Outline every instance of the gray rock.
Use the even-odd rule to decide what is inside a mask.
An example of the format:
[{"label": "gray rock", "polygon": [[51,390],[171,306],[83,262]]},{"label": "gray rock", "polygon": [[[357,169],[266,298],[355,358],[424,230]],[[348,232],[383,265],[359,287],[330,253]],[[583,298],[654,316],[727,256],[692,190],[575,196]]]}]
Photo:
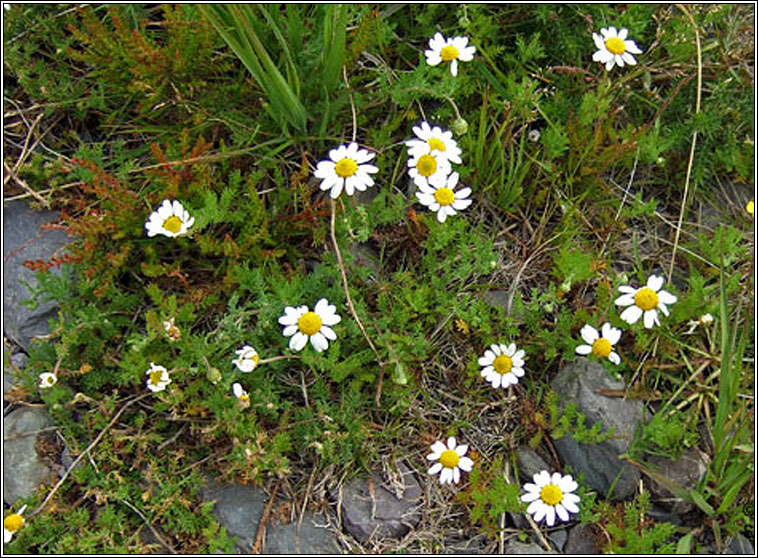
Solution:
[{"label": "gray rock", "polygon": [[564,529],[557,529],[547,533],[548,538],[554,545],[558,551],[562,551],[567,541],[568,535],[567,531]]},{"label": "gray rock", "polygon": [[571,528],[568,533],[568,539],[563,552],[567,555],[595,555],[602,554],[602,550],[598,544],[597,539],[591,527],[579,524]]},{"label": "gray rock", "polygon": [[361,542],[365,542],[374,537],[383,538],[400,538],[419,522],[421,517],[419,508],[422,503],[422,492],[412,472],[401,462],[398,466],[403,486],[391,486],[383,480],[379,473],[374,473],[370,479],[360,478],[353,479],[343,486],[341,492],[337,497],[342,506],[341,513],[345,530]]},{"label": "gray rock", "polygon": [[[4,329],[6,336],[27,350],[34,337],[44,337],[50,333],[48,320],[56,315],[58,306],[55,301],[42,301],[33,309],[20,303],[32,297],[26,284],[37,286],[36,273],[23,266],[24,260],[47,260],[56,255],[60,255],[64,246],[70,242],[70,238],[61,230],[41,230],[41,225],[56,220],[58,212],[33,212],[23,201],[5,203],[3,214],[3,279],[4,283],[3,299]],[[59,272],[53,268],[52,273]]]},{"label": "gray rock", "polygon": [[730,553],[749,555],[755,555],[755,551],[752,542],[740,533],[730,539],[727,545],[727,547]]},{"label": "gray rock", "polygon": [[579,412],[585,415],[587,427],[600,420],[606,429],[615,428],[615,435],[602,443],[586,444],[577,442],[570,434],[553,441],[560,458],[570,465],[575,473],[584,473],[586,483],[605,497],[623,499],[633,495],[640,477],[639,471],[617,457],[628,450],[638,424],[645,418],[642,401],[608,397],[595,393],[596,389],[615,390],[624,390],[624,382],[612,379],[601,364],[579,357],[575,362],[566,365],[551,383],[553,389],[560,394],[559,407],[563,411],[568,403],[574,402]]},{"label": "gray rock", "polygon": [[353,262],[356,265],[367,268],[376,276],[379,272],[379,256],[374,249],[367,244],[358,242],[355,242],[350,245],[349,250],[350,254],[354,257]]},{"label": "gray rock", "polygon": [[707,472],[709,457],[696,448],[688,448],[682,455],[674,459],[661,456],[648,456],[647,461],[648,465],[655,471],[656,476],[651,478],[650,489],[655,501],[666,507],[675,513],[682,514],[695,509],[694,505],[676,496],[666,485],[670,483],[685,490],[695,489]]},{"label": "gray rock", "polygon": [[547,551],[541,546],[535,543],[524,543],[517,541],[509,541],[504,548],[504,554],[535,555],[558,554],[558,552],[554,550]]},{"label": "gray rock", "polygon": [[333,534],[329,530],[319,525],[325,523],[317,521],[314,515],[308,512],[304,516],[299,530],[297,521],[285,524],[267,525],[265,543],[262,551],[266,554],[304,554],[308,555],[321,554],[327,554],[332,555],[341,553],[340,548]]},{"label": "gray rock", "polygon": [[244,485],[235,485],[220,487],[213,484],[201,492],[204,501],[216,501],[213,511],[214,516],[219,523],[226,528],[228,535],[237,537],[235,548],[240,554],[249,554],[255,541],[258,527],[268,497],[263,490]]},{"label": "gray rock", "polygon": [[552,470],[538,453],[527,446],[522,446],[517,449],[517,461],[519,476],[523,482],[533,482],[533,476],[538,473],[544,470],[552,472]]},{"label": "gray rock", "polygon": [[4,339],[3,348],[3,394],[9,392],[14,386],[18,384],[21,376],[21,371],[25,368],[28,361],[28,356],[21,352],[13,352],[15,348],[11,347]]},{"label": "gray rock", "polygon": [[6,504],[13,506],[18,499],[31,497],[39,485],[50,477],[51,470],[40,461],[35,447],[39,436],[31,435],[19,437],[14,437],[20,434],[34,432],[53,425],[52,420],[45,409],[37,407],[23,407],[13,411],[5,417],[3,427],[4,432],[3,455],[3,496]]}]

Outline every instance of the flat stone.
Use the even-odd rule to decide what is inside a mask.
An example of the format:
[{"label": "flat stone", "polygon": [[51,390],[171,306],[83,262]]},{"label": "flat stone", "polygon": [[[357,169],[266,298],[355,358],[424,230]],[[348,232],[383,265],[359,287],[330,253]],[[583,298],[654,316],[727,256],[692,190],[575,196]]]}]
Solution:
[{"label": "flat stone", "polygon": [[310,555],[325,554],[332,555],[342,553],[334,535],[322,525],[325,521],[319,521],[311,512],[305,512],[303,520],[298,530],[298,520],[285,524],[267,525],[263,554],[303,554]]},{"label": "flat stone", "polygon": [[519,555],[535,555],[558,554],[558,552],[554,550],[545,550],[541,545],[534,543],[524,543],[517,541],[509,541],[504,548],[504,554]]},{"label": "flat stone", "polygon": [[752,542],[741,534],[737,534],[729,540],[727,546],[730,553],[745,555],[755,555],[755,551]]},{"label": "flat stone", "polygon": [[213,512],[215,519],[226,528],[228,534],[237,538],[235,546],[236,551],[241,554],[249,554],[255,541],[257,531],[268,497],[265,491],[245,485],[232,485],[220,487],[212,483],[210,487],[202,491],[202,497],[204,501],[215,501]]},{"label": "flat stone", "polygon": [[646,460],[649,466],[659,475],[664,478],[651,478],[650,490],[656,502],[666,507],[675,513],[682,514],[694,509],[694,505],[678,497],[665,486],[669,482],[685,490],[695,489],[706,474],[709,462],[709,457],[697,448],[689,448],[676,458],[669,458],[661,456],[648,456]]},{"label": "flat stone", "polygon": [[602,554],[602,548],[598,545],[596,536],[592,528],[588,526],[583,526],[579,524],[570,529],[568,533],[568,538],[565,546],[563,550],[566,555],[597,555]]},{"label": "flat stone", "polygon": [[45,409],[38,407],[22,407],[11,412],[5,417],[3,427],[4,432],[3,455],[3,495],[5,503],[12,507],[18,499],[25,499],[31,497],[41,483],[49,479],[51,470],[41,462],[36,450],[36,444],[39,436],[31,435],[13,438],[18,435],[37,431],[52,426],[53,422]]},{"label": "flat stone", "polygon": [[555,529],[557,530],[549,531],[547,534],[548,539],[553,543],[558,551],[562,551],[567,541],[568,535],[567,531],[564,529]]},{"label": "flat stone", "polygon": [[[562,412],[570,402],[575,403],[579,412],[585,415],[587,428],[599,420],[604,426],[604,432],[611,428],[615,430],[614,436],[603,442],[592,444],[578,443],[570,433],[553,441],[560,458],[571,467],[575,473],[584,473],[586,483],[603,497],[615,499],[625,499],[635,492],[640,476],[639,471],[628,463],[619,459],[619,455],[626,452],[633,439],[637,426],[645,419],[644,408],[641,401],[609,397],[598,394],[595,390],[624,390],[624,382],[611,378],[602,365],[582,357],[565,366],[551,382],[552,389],[560,394],[559,408]],[[613,492],[608,493],[613,485]]]},{"label": "flat stone", "polygon": [[538,453],[527,446],[522,446],[517,449],[516,455],[519,475],[522,481],[529,482],[533,482],[533,476],[538,473],[544,470],[551,472],[553,471]]},{"label": "flat stone", "polygon": [[422,491],[412,471],[400,462],[398,468],[402,485],[391,485],[384,481],[381,475],[375,472],[370,479],[354,478],[343,486],[341,492],[342,517],[345,530],[361,542],[365,542],[372,538],[384,538],[399,539],[420,521],[421,515],[419,509],[422,503]]},{"label": "flat stone", "polygon": [[[63,252],[62,248],[72,241],[63,230],[43,230],[41,225],[57,220],[58,213],[49,211],[37,212],[33,211],[22,201],[4,203],[3,218],[3,323],[5,335],[26,350],[34,338],[47,336],[50,332],[48,320],[56,316],[58,307],[55,301],[40,302],[35,309],[22,305],[23,301],[30,299],[32,295],[26,284],[37,286],[36,272],[23,266],[24,261],[47,260]],[[58,269],[52,268],[51,273],[59,273]]]}]

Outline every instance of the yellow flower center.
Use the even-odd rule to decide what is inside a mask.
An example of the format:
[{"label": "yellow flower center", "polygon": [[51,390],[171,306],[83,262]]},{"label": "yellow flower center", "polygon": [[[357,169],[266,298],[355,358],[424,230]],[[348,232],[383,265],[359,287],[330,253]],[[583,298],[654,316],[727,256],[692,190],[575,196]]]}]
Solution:
[{"label": "yellow flower center", "polygon": [[610,37],[605,42],[606,49],[615,55],[619,55],[624,53],[626,51],[626,47],[624,41],[617,37]]},{"label": "yellow flower center", "polygon": [[561,489],[557,486],[553,484],[548,484],[543,487],[540,493],[540,497],[545,504],[552,506],[554,506],[560,503],[563,499],[563,493]]},{"label": "yellow flower center", "polygon": [[346,178],[354,175],[357,170],[358,165],[354,159],[348,158],[344,158],[337,162],[335,166],[335,170],[336,174],[342,178]]},{"label": "yellow flower center", "polygon": [[445,145],[443,141],[437,138],[431,138],[426,141],[430,147],[430,149],[440,151],[445,151],[446,149]]},{"label": "yellow flower center", "polygon": [[433,156],[429,155],[422,155],[418,160],[416,166],[418,173],[425,177],[429,177],[435,173],[437,169],[437,161]]},{"label": "yellow flower center", "polygon": [[16,532],[21,528],[24,523],[23,518],[18,514],[14,513],[7,516],[4,520],[4,528],[10,532]]},{"label": "yellow flower center", "polygon": [[451,205],[454,201],[455,197],[453,192],[450,188],[444,187],[440,187],[435,191],[434,196],[435,200],[442,206],[447,206]]},{"label": "yellow flower center", "polygon": [[239,400],[242,402],[248,402],[249,400],[249,396],[247,393],[243,393],[239,396]]},{"label": "yellow flower center", "polygon": [[163,228],[175,234],[179,232],[183,223],[183,222],[179,217],[175,216],[171,216],[163,222]]},{"label": "yellow flower center", "polygon": [[754,201],[752,200],[748,202],[746,206],[746,210],[749,214],[754,215]]},{"label": "yellow flower center", "polygon": [[634,299],[636,306],[645,311],[652,310],[657,306],[659,301],[657,293],[648,287],[644,287],[637,292]]},{"label": "yellow flower center", "polygon": [[510,356],[504,355],[500,355],[494,360],[493,365],[495,371],[502,375],[510,372],[513,366],[512,360]]},{"label": "yellow flower center", "polygon": [[251,360],[257,365],[258,364],[260,359],[258,354],[256,353],[252,354],[254,355],[247,357]]},{"label": "yellow flower center", "polygon": [[455,468],[459,463],[460,458],[458,454],[453,450],[448,450],[443,451],[440,457],[440,463],[446,468]]},{"label": "yellow flower center", "polygon": [[151,370],[149,376],[149,380],[152,385],[157,386],[161,381],[163,375],[163,371],[161,370]]},{"label": "yellow flower center", "polygon": [[313,335],[319,331],[322,325],[322,320],[315,312],[309,311],[299,318],[298,323],[298,327],[301,332],[309,336]]},{"label": "yellow flower center", "polygon": [[446,62],[454,60],[458,58],[459,52],[457,48],[453,45],[449,45],[442,48],[440,52],[440,55],[443,61],[447,61]]},{"label": "yellow flower center", "polygon": [[592,354],[599,357],[607,357],[611,354],[612,347],[611,343],[606,338],[600,337],[593,343],[592,348]]}]

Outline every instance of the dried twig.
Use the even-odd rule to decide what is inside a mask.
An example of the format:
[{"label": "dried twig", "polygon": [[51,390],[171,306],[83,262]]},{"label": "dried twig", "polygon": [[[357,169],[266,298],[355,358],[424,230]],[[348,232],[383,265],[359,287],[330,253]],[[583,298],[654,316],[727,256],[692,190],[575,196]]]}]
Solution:
[{"label": "dried twig", "polygon": [[177,554],[176,550],[166,541],[141,512],[141,511],[126,500],[118,498],[119,501],[128,507],[138,515],[143,521],[151,532],[159,542],[161,544],[172,554]]},{"label": "dried twig", "polygon": [[[675,260],[684,214],[686,207],[692,168],[697,140],[697,129],[693,133],[686,175],[684,192],[677,224],[674,242],[668,275],[668,281],[671,282]],[[677,6],[688,18],[693,27],[695,34],[697,53],[697,84],[695,114],[697,115],[700,111],[702,83],[702,54],[698,27],[693,17],[684,5],[678,3]]]},{"label": "dried twig", "polygon": [[251,554],[260,554],[263,546],[267,522],[276,499],[276,498],[282,478],[278,478],[261,517],[258,527],[255,540],[251,550]]},{"label": "dried twig", "polygon": [[341,275],[347,303],[352,315],[373,352],[380,367],[380,371],[375,400],[378,407],[381,396],[383,374],[385,365],[382,361],[378,351],[366,331],[355,309],[349,290],[345,267],[336,237],[335,226],[335,213],[336,213],[334,200],[330,200],[331,214],[330,227],[331,225],[331,238]]},{"label": "dried twig", "polygon": [[123,405],[106,426],[82,453],[76,458],[44,500],[35,510],[28,515],[29,518],[35,516],[41,512],[67,478],[71,472],[77,465],[82,458],[86,455],[96,446],[107,431],[113,426],[124,411],[132,405],[143,399],[153,394],[150,392],[145,393],[133,398]]}]

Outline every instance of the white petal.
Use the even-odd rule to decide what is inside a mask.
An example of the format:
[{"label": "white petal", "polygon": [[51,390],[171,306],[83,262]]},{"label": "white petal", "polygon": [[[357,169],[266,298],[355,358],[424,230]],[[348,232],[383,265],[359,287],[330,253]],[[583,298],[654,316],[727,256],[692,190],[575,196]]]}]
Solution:
[{"label": "white petal", "polygon": [[452,208],[459,211],[465,210],[467,208],[471,205],[473,200],[468,199],[464,199],[460,200],[456,199],[452,204]]},{"label": "white petal", "polygon": [[538,499],[539,497],[539,492],[528,492],[522,495],[521,494],[520,500],[524,502],[532,502]]},{"label": "white petal", "polygon": [[613,60],[614,55],[606,50],[601,50],[593,53],[593,61],[604,63],[608,63],[608,62]]},{"label": "white petal", "polygon": [[624,52],[621,56],[625,62],[629,65],[636,65],[636,60],[632,54],[628,52]]},{"label": "white petal", "polygon": [[290,338],[289,346],[291,350],[297,351],[301,351],[305,346],[308,340],[308,336],[303,333],[298,331],[297,333]]},{"label": "white petal", "polygon": [[638,46],[633,42],[635,41],[628,40],[626,41],[625,42],[626,50],[631,53],[634,54],[641,54],[642,52]]},{"label": "white petal", "polygon": [[575,350],[577,354],[583,355],[587,355],[591,353],[592,351],[592,347],[588,345],[579,345]]},{"label": "white petal", "polygon": [[555,522],[555,508],[552,506],[547,506],[546,513],[546,522],[548,526],[553,526]]},{"label": "white petal", "polygon": [[454,436],[450,436],[447,441],[447,449],[455,451],[456,445],[457,445],[456,440]]},{"label": "white petal", "polygon": [[441,57],[438,53],[430,51],[425,51],[427,64],[433,66],[439,65],[442,61]]},{"label": "white petal", "polygon": [[619,306],[629,306],[635,304],[635,295],[631,294],[624,294],[618,298],[613,302]]},{"label": "white petal", "polygon": [[328,348],[328,342],[325,336],[319,331],[314,334],[315,335],[310,336],[310,340],[312,345],[317,352],[322,352]]},{"label": "white petal", "polygon": [[431,447],[432,451],[441,455],[441,453],[447,450],[447,448],[444,443],[440,441],[436,441]]},{"label": "white petal", "polygon": [[561,504],[557,504],[555,507],[555,511],[560,519],[565,522],[569,522],[569,515],[567,511]]},{"label": "white petal", "polygon": [[634,295],[637,293],[638,289],[635,288],[630,286],[624,285],[618,287],[619,292],[621,292],[625,294],[629,294]]},{"label": "white petal", "polygon": [[678,298],[674,295],[664,290],[662,290],[657,293],[660,302],[667,305],[672,304],[677,302]]},{"label": "white petal", "polygon": [[325,325],[322,325],[320,332],[321,333],[328,339],[332,341],[336,340],[337,336],[333,329]]},{"label": "white petal", "polygon": [[232,386],[234,395],[238,398],[244,393],[244,391],[239,383],[234,383]]},{"label": "white petal", "polygon": [[541,504],[539,507],[535,506],[535,510],[533,516],[534,522],[540,522],[545,516],[549,508],[548,506],[544,504],[541,500],[538,500],[529,505],[530,508],[537,503]]},{"label": "white petal", "polygon": [[621,361],[620,356],[615,352],[611,352],[608,357],[611,362],[616,365],[619,365]]},{"label": "white petal", "polygon": [[431,475],[434,475],[438,473],[442,470],[442,466],[443,467],[441,463],[437,462],[428,469],[427,473]]},{"label": "white petal", "polygon": [[593,327],[587,324],[581,329],[580,333],[583,340],[587,343],[591,345],[599,338],[599,334],[597,330]]},{"label": "white petal", "polygon": [[455,59],[451,61],[451,73],[454,77],[457,76],[458,70],[458,61],[459,60]]},{"label": "white petal", "polygon": [[460,471],[459,467],[456,467],[452,469],[453,475],[453,482],[457,484],[459,482],[460,478]]},{"label": "white petal", "polygon": [[620,329],[611,326],[609,323],[604,324],[602,329],[603,333],[603,337],[607,339],[611,344],[611,345],[615,345],[620,339],[622,332]]},{"label": "white petal", "polygon": [[639,320],[643,313],[642,309],[641,309],[635,305],[631,305],[620,315],[621,320],[627,323],[632,324],[636,323]]},{"label": "white petal", "polygon": [[625,40],[628,34],[628,29],[624,28],[622,28],[617,35],[619,39],[623,40],[621,41]]},{"label": "white petal", "polygon": [[299,328],[296,324],[294,325],[290,325],[285,327],[283,331],[283,336],[288,337],[292,336],[293,335],[298,332]]},{"label": "white petal", "polygon": [[537,486],[541,488],[545,486],[550,483],[550,475],[551,474],[544,470],[535,474],[533,477],[534,481]]},{"label": "white petal", "polygon": [[593,32],[592,37],[597,49],[603,50],[605,49],[605,45],[602,37],[598,34]]},{"label": "white petal", "polygon": [[452,478],[452,469],[448,468],[443,468],[441,473],[440,476],[440,483],[442,484],[446,484],[451,482]]},{"label": "white petal", "polygon": [[459,461],[459,466],[463,471],[470,472],[472,468],[474,463],[473,460],[467,457],[461,457]]},{"label": "white petal", "polygon": [[574,492],[578,488],[578,484],[573,479],[571,475],[567,475],[562,477],[559,474],[559,480],[555,484],[560,488],[562,492],[567,493]]},{"label": "white petal", "polygon": [[661,310],[661,311],[665,316],[669,316],[669,311],[666,305],[662,303],[659,302],[658,306],[657,304],[657,309]]},{"label": "white petal", "polygon": [[657,312],[654,308],[653,310],[645,311],[643,320],[644,324],[647,329],[651,329],[654,325],[659,324],[657,316]]},{"label": "white petal", "polygon": [[462,444],[457,446],[454,450],[459,457],[462,457],[467,453],[469,446],[465,444]]},{"label": "white petal", "polygon": [[481,376],[487,378],[488,382],[489,381],[489,377],[493,372],[494,374],[494,367],[490,366],[488,366],[481,370]]},{"label": "white petal", "polygon": [[503,378],[501,374],[494,374],[489,378],[492,384],[493,388],[497,389],[500,388],[502,381]]}]

